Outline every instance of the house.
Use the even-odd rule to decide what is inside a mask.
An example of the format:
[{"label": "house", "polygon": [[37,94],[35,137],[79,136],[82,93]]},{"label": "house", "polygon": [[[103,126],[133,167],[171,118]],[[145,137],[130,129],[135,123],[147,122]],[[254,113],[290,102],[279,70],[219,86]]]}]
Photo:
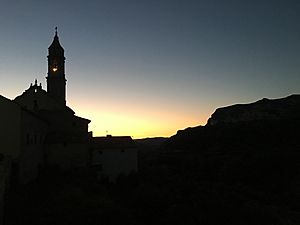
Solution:
[{"label": "house", "polygon": [[91,164],[97,171],[98,178],[105,177],[112,181],[115,181],[119,175],[128,175],[133,172],[137,172],[137,148],[135,143],[130,136],[114,136],[108,135],[105,137],[93,137],[90,150],[91,152]]}]

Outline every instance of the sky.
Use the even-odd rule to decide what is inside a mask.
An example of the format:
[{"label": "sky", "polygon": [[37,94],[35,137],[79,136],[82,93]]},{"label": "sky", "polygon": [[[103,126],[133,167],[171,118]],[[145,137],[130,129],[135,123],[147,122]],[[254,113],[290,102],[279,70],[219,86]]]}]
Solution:
[{"label": "sky", "polygon": [[56,25],[61,45],[65,48],[67,89],[67,103],[78,115],[92,120],[89,127],[95,136],[112,135],[129,135],[135,138],[162,136],[167,137],[175,134],[177,130],[206,124],[207,120],[216,108],[238,103],[248,103],[264,98],[278,98],[300,93],[300,1],[256,0],[206,0],[74,0],[70,1],[64,0],[0,0],[0,95],[13,99],[24,91],[36,78],[46,90],[47,62],[47,50],[53,39]]}]

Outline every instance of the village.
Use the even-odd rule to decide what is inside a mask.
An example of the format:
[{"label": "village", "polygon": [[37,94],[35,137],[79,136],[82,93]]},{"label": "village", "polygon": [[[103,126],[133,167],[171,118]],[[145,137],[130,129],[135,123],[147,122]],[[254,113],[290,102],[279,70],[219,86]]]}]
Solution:
[{"label": "village", "polygon": [[0,205],[3,209],[5,194],[12,185],[25,185],[35,180],[43,169],[48,168],[58,168],[63,171],[68,171],[79,168],[92,168],[97,174],[97,178],[102,179],[107,179],[113,182],[121,175],[126,175],[137,171],[137,150],[134,140],[129,136],[113,136],[109,135],[102,137],[93,137],[92,132],[89,132],[88,126],[91,120],[77,116],[73,110],[67,106],[66,97],[65,59],[64,50],[59,41],[59,38],[56,29],[53,41],[48,49],[48,57],[47,90],[44,90],[37,80],[33,83],[19,96],[12,100],[0,95],[0,121],[2,129],[0,135],[0,173],[1,171]]}]

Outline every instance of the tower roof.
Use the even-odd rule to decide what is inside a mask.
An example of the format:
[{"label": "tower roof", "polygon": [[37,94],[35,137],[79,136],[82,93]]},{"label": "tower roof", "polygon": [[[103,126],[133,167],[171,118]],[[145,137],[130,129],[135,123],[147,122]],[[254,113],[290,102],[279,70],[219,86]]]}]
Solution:
[{"label": "tower roof", "polygon": [[63,52],[64,50],[62,46],[60,45],[59,38],[57,34],[57,26],[55,29],[55,35],[53,41],[49,47],[49,49],[48,47],[49,51],[53,51],[52,50],[56,52],[57,51],[61,51]]}]

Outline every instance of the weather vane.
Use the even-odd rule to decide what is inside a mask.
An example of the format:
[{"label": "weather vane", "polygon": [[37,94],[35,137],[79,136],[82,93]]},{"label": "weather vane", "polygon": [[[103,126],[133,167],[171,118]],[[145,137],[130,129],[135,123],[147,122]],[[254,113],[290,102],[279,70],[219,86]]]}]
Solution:
[{"label": "weather vane", "polygon": [[55,33],[57,36],[57,25],[55,28]]}]

